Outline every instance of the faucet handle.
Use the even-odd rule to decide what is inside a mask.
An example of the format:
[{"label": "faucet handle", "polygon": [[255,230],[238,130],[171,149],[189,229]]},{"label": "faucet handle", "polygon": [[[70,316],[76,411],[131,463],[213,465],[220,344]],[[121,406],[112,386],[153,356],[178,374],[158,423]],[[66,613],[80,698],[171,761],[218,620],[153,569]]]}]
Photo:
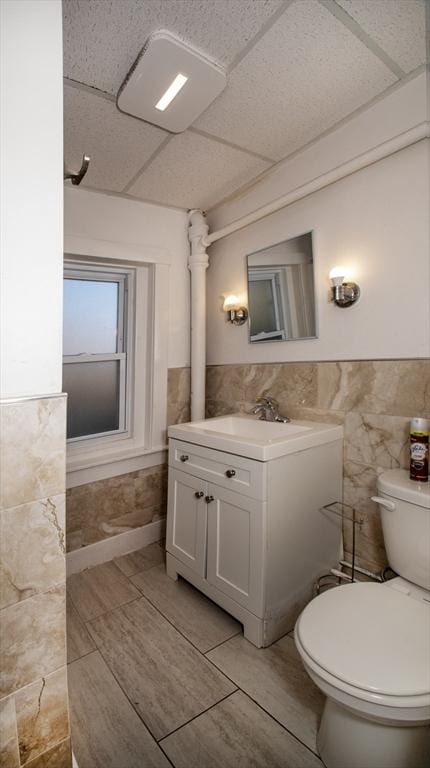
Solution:
[{"label": "faucet handle", "polygon": [[259,403],[261,404],[257,404],[251,409],[250,413],[255,414],[257,414],[263,411],[264,410],[264,406],[263,403]]},{"label": "faucet handle", "polygon": [[278,403],[276,399],[267,394],[259,397],[256,402],[261,403],[268,406],[278,406]]}]

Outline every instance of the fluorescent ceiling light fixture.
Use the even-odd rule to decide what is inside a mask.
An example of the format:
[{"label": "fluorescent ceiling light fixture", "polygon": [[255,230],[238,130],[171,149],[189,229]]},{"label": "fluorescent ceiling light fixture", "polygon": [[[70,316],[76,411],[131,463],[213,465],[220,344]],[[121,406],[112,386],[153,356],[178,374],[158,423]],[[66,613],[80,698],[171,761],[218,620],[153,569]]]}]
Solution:
[{"label": "fluorescent ceiling light fixture", "polygon": [[169,105],[181,90],[189,78],[179,73],[175,78],[169,87],[163,95],[156,105],[156,109],[160,111],[164,111]]},{"label": "fluorescent ceiling light fixture", "polygon": [[117,107],[122,112],[153,124],[173,133],[179,133],[187,129],[223,90],[227,81],[224,70],[201,53],[165,31],[159,31],[150,36],[120,89],[117,99]]}]

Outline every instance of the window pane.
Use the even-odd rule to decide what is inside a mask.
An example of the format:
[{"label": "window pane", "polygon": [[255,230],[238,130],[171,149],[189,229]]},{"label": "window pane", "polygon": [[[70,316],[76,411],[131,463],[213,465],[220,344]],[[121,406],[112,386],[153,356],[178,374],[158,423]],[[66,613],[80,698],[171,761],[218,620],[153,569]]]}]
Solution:
[{"label": "window pane", "polygon": [[65,278],[64,283],[64,355],[69,355],[103,353],[114,353],[122,350],[117,350],[118,308],[119,282],[84,280]]},{"label": "window pane", "polygon": [[277,330],[276,317],[274,306],[273,284],[271,280],[257,280],[249,282],[249,303],[252,307],[251,331],[253,336],[263,332],[268,333]]},{"label": "window pane", "polygon": [[80,363],[69,363],[63,365],[63,390],[68,393],[67,420],[67,438],[79,437],[111,431],[119,429],[119,385],[120,363],[119,359],[111,361],[99,361]]}]

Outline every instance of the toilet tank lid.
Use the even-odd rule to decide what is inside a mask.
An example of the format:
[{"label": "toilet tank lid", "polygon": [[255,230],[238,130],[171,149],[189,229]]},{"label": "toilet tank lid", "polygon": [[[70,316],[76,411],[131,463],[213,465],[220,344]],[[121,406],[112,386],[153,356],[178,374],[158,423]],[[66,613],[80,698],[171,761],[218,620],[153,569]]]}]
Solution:
[{"label": "toilet tank lid", "polygon": [[396,499],[402,500],[430,509],[430,482],[424,483],[410,480],[408,471],[401,469],[394,469],[383,473],[378,478],[378,490]]}]

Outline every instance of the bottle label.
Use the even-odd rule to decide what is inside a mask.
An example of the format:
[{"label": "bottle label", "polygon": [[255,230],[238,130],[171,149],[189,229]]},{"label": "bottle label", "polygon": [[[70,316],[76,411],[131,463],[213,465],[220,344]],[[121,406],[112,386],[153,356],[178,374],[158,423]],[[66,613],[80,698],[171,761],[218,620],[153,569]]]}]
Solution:
[{"label": "bottle label", "polygon": [[410,439],[410,479],[422,482],[428,482],[428,467],[429,445],[429,437],[415,434],[411,434]]},{"label": "bottle label", "polygon": [[424,462],[427,455],[428,447],[426,444],[417,442],[411,445],[411,460],[415,462]]}]

